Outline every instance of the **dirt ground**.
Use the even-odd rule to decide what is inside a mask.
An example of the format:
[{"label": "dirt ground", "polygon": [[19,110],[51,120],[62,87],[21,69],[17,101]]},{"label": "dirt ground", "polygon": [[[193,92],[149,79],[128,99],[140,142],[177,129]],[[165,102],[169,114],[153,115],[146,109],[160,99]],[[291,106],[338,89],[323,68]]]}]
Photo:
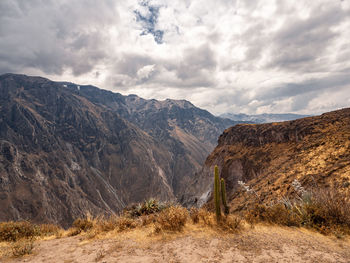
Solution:
[{"label": "dirt ground", "polygon": [[324,236],[314,232],[303,229],[299,229],[264,226],[257,226],[253,229],[248,227],[236,234],[228,234],[192,226],[191,228],[187,227],[182,233],[174,234],[165,233],[154,235],[151,229],[138,229],[121,233],[108,233],[107,235],[90,238],[86,236],[65,237],[54,239],[35,241],[35,246],[32,254],[19,258],[8,257],[4,251],[9,248],[4,245],[0,246],[4,256],[0,258],[0,262],[8,263],[21,262],[62,262],[66,263],[85,262],[146,262],[239,262],[350,262],[350,239]]}]

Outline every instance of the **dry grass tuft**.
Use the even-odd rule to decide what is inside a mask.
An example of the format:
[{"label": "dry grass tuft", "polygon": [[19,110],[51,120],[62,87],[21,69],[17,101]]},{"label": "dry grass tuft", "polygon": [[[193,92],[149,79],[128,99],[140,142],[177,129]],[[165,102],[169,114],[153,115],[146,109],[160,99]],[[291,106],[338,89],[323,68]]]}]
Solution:
[{"label": "dry grass tuft", "polygon": [[74,221],[72,226],[77,229],[81,231],[86,231],[92,229],[94,225],[93,219],[90,217],[86,217],[88,218],[79,218]]},{"label": "dry grass tuft", "polygon": [[140,216],[138,219],[140,227],[141,226],[146,226],[156,222],[157,215],[155,214],[150,214],[152,215],[148,215]]},{"label": "dry grass tuft", "polygon": [[115,230],[118,226],[118,217],[116,216],[112,216],[108,218],[100,218],[96,220],[96,224],[95,228],[98,228],[100,232],[107,232]]},{"label": "dry grass tuft", "polygon": [[208,209],[202,208],[198,210],[198,216],[201,222],[205,225],[210,226],[214,226],[216,224],[215,215],[207,210]]},{"label": "dry grass tuft", "polygon": [[117,228],[118,232],[121,232],[130,229],[136,228],[138,224],[137,223],[134,219],[125,217],[119,217],[117,221]]},{"label": "dry grass tuft", "polygon": [[221,229],[221,230],[232,233],[235,233],[242,229],[243,225],[242,223],[242,219],[239,217],[232,215],[229,214],[229,215],[222,217],[220,222],[219,226]]},{"label": "dry grass tuft", "polygon": [[81,234],[82,231],[79,229],[75,228],[72,228],[68,229],[68,231],[66,235],[69,237],[75,236]]},{"label": "dry grass tuft", "polygon": [[193,224],[198,224],[199,222],[199,209],[194,207],[193,206],[190,210],[190,217],[192,221]]},{"label": "dry grass tuft", "polygon": [[40,226],[39,224],[39,229],[41,237],[42,236],[53,236],[53,235],[57,236],[57,237],[61,235],[62,230],[63,229],[58,226],[53,224],[41,224]]},{"label": "dry grass tuft", "polygon": [[182,230],[186,223],[188,215],[188,213],[187,209],[180,206],[172,206],[168,208],[159,213],[159,215],[156,220],[156,223],[155,232],[159,232],[159,230],[178,231],[182,231]]}]

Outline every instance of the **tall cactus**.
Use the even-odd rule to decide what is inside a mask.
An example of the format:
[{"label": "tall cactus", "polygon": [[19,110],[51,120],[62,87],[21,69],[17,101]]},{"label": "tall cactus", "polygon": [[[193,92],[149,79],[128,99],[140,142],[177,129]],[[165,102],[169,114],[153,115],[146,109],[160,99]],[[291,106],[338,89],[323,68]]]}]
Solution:
[{"label": "tall cactus", "polygon": [[220,199],[220,181],[218,167],[219,166],[215,165],[214,172],[214,201],[215,205],[216,217],[217,222],[219,222],[221,218],[221,214]]},{"label": "tall cactus", "polygon": [[225,181],[222,177],[221,179],[221,197],[222,203],[224,207],[224,214],[227,215],[229,214],[229,207],[227,206],[226,191]]}]

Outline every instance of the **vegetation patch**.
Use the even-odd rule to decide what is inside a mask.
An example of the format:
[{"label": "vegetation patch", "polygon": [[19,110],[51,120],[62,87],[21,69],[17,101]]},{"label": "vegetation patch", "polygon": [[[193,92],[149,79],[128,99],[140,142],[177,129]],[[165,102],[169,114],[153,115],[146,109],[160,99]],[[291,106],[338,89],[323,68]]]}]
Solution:
[{"label": "vegetation patch", "polygon": [[303,188],[297,180],[295,180],[292,185],[297,193],[295,198],[292,200],[285,197],[273,204],[269,205],[258,203],[256,203],[254,207],[246,212],[245,217],[248,223],[253,224],[260,222],[289,226],[302,226],[314,229],[324,234],[350,234],[350,195],[346,192],[341,192],[333,186],[327,189],[318,189],[307,191]]},{"label": "vegetation patch", "polygon": [[158,213],[160,212],[171,205],[170,203],[165,203],[161,202],[156,199],[152,198],[148,199],[150,200],[145,200],[143,203],[135,204],[125,208],[122,213],[127,216],[135,218],[135,217],[139,217],[144,215],[148,215]]},{"label": "vegetation patch", "polygon": [[172,206],[168,208],[159,213],[159,215],[156,220],[156,228],[163,230],[172,231],[182,231],[186,223],[188,216],[188,210],[180,206]]},{"label": "vegetation patch", "polygon": [[41,235],[40,231],[40,227],[37,225],[31,224],[30,222],[24,221],[17,222],[11,221],[7,222],[0,223],[0,241],[10,241],[14,242],[20,239],[25,238],[34,238],[35,236],[39,236]]},{"label": "vegetation patch", "polygon": [[34,246],[34,240],[32,239],[22,239],[20,240],[15,241],[17,242],[13,242],[11,248],[12,252],[12,256],[16,257],[20,257],[32,253]]},{"label": "vegetation patch", "polygon": [[242,225],[242,220],[240,217],[233,215],[227,215],[223,217],[222,216],[219,226],[221,229],[221,230],[232,233],[235,233],[242,229],[243,223]]}]

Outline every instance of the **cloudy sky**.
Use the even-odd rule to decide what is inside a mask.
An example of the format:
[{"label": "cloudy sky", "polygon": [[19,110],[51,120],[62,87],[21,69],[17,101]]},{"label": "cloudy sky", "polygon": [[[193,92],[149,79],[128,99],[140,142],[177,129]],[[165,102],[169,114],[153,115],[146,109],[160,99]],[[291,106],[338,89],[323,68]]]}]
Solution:
[{"label": "cloudy sky", "polygon": [[343,107],[350,107],[350,0],[306,0],[302,1],[282,0],[215,0],[210,1],[198,0],[151,0],[147,1],[131,0],[125,1],[103,0],[0,0],[0,74],[10,72],[44,76],[54,80],[65,80],[82,84],[90,84],[125,94],[136,94],[145,98],[168,99],[188,99],[196,105],[217,114],[226,112],[263,113],[284,113],[289,112],[311,114],[316,114]]}]

